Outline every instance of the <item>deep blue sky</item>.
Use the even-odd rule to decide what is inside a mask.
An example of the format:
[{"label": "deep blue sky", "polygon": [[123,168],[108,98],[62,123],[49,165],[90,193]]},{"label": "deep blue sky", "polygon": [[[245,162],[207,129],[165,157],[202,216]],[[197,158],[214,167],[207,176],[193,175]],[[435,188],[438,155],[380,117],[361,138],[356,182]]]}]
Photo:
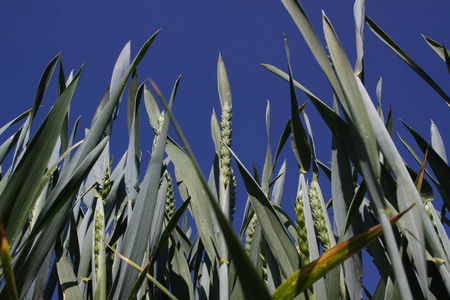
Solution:
[{"label": "deep blue sky", "polygon": [[[328,104],[332,103],[331,89],[291,18],[280,1],[217,1],[196,0],[188,1],[95,1],[1,1],[0,6],[0,53],[1,125],[31,107],[36,87],[46,65],[60,51],[66,74],[72,69],[77,70],[85,62],[85,68],[72,103],[71,124],[81,114],[78,140],[82,138],[83,128],[88,127],[97,106],[107,88],[115,61],[124,45],[131,39],[133,57],[148,38],[158,29],[162,29],[146,56],[138,68],[140,82],[147,78],[153,78],[167,99],[178,74],[183,73],[174,108],[174,112],[205,172],[209,172],[214,150],[209,128],[212,109],[220,110],[216,79],[217,58],[220,51],[227,67],[233,99],[233,149],[250,170],[253,159],[261,172],[266,148],[265,121],[266,98],[272,103],[272,143],[274,152],[281,133],[290,115],[289,88],[287,84],[261,67],[259,63],[270,63],[287,71],[287,65],[282,32],[286,35],[290,45],[294,77]],[[445,142],[449,140],[448,106],[434,91],[366,28],[365,47],[366,87],[374,100],[378,77],[383,76],[383,108],[386,114],[391,103],[394,117],[394,131],[398,131],[413,145],[413,141],[398,120],[403,119],[428,140],[430,119],[435,121]],[[400,45],[448,93],[449,74],[440,58],[432,51],[421,37],[421,33],[438,41],[450,44],[450,28],[447,21],[450,2],[434,0],[426,1],[412,0],[383,1],[367,1],[366,13]],[[352,63],[356,60],[354,39],[353,1],[301,1],[319,36],[323,36],[321,25],[321,9],[329,17]],[[312,125],[319,159],[329,163],[331,134],[310,103],[306,109]],[[280,159],[289,159],[284,206],[289,211],[297,188],[297,172],[292,152],[287,146]],[[127,134],[124,105],[113,129],[112,150],[117,160],[126,150]],[[153,137],[145,115],[145,108],[141,102],[141,139],[145,168],[148,161],[146,150],[151,148]],[[54,103],[56,95],[55,79],[42,102],[45,112]],[[241,190],[236,218],[239,224],[246,198],[245,191]],[[325,199],[330,199],[329,183],[322,174],[321,181]],[[299,91],[297,95],[300,104],[306,101],[306,97]],[[364,281],[373,292],[374,282]],[[416,168],[409,156],[405,154],[406,160]],[[395,135],[395,142],[406,154]]]}]

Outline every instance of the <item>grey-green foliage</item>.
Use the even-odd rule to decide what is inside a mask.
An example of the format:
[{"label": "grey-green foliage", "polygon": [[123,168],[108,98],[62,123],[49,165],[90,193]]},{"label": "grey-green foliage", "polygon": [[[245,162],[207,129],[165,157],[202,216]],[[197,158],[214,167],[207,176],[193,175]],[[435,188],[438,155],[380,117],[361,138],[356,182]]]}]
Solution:
[{"label": "grey-green foliage", "polygon": [[[446,299],[450,294],[450,242],[446,232],[450,173],[444,141],[435,123],[431,123],[431,146],[413,129],[404,123],[427,160],[425,165],[405,139],[400,140],[418,163],[417,169],[405,165],[392,137],[393,126],[391,113],[384,119],[381,101],[381,79],[377,88],[378,108],[374,107],[364,84],[364,29],[366,21],[377,36],[393,50],[448,102],[448,97],[422,69],[370,19],[365,19],[365,0],[356,0],[354,6],[357,57],[355,67],[351,67],[329,19],[323,14],[323,25],[328,56],[300,4],[295,0],[282,0],[333,88],[327,102],[337,101],[333,109],[294,79],[289,48],[285,42],[288,65],[288,73],[269,65],[263,66],[290,83],[290,99],[285,99],[286,107],[290,107],[290,118],[279,138],[276,154],[272,157],[271,140],[271,108],[268,100],[266,111],[267,148],[262,173],[254,166],[253,176],[238,156],[240,150],[233,149],[231,124],[232,108],[230,85],[222,57],[217,62],[217,79],[221,113],[220,123],[214,111],[211,120],[211,131],[216,156],[207,182],[172,112],[180,78],[176,81],[168,104],[156,85],[138,82],[137,67],[156,35],[147,41],[132,62],[130,43],[124,47],[115,65],[109,88],[101,100],[82,141],[77,142],[78,118],[69,133],[69,108],[83,68],[75,75],[65,76],[60,57],[55,57],[44,70],[32,107],[0,128],[0,136],[16,123],[24,123],[0,145],[0,215],[10,245],[9,250],[14,262],[15,284],[20,298],[50,298],[58,284],[65,297],[92,299],[159,299],[163,298],[216,299],[270,299],[271,295],[288,295],[302,299],[358,299],[362,297],[361,281],[368,274],[358,254],[344,262],[345,253],[365,247],[380,275],[376,291],[365,291],[369,297],[380,298],[407,297]],[[316,153],[311,124],[304,110],[313,108],[298,105],[296,88],[307,95],[332,133],[331,168],[321,163]],[[128,148],[114,166],[108,142],[115,137],[112,127],[118,114],[127,82],[129,82],[127,100]],[[30,128],[59,60],[57,100],[33,136]],[[289,137],[292,145],[291,159],[296,159],[299,184],[295,195],[284,195],[285,179],[292,165],[284,162],[275,178],[276,164]],[[141,172],[141,122],[139,115],[142,97],[150,125],[155,135],[150,160],[145,172]],[[235,216],[236,186],[241,179],[246,191],[239,199],[248,198],[247,208],[242,216]],[[323,173],[331,180],[333,219],[321,191]],[[369,245],[364,241],[376,224],[381,224],[385,236]],[[446,64],[449,60],[445,47],[430,39],[424,38]],[[282,200],[287,197],[293,199],[294,221],[282,207]],[[416,205],[391,227],[388,219],[412,205]],[[241,217],[242,226],[239,239],[233,230],[232,221]],[[174,127],[182,146],[169,136],[169,123]],[[342,265],[331,270],[328,263],[337,257]],[[234,158],[241,178],[236,178],[231,167]],[[442,213],[436,208],[438,195],[443,199]],[[2,286],[0,297],[5,298],[9,284]],[[295,288],[303,282],[309,282],[301,291]],[[334,254],[322,262],[323,253]],[[323,171],[319,184],[319,165]],[[187,214],[191,215],[193,223],[189,224]],[[349,239],[362,232],[358,239]]]}]

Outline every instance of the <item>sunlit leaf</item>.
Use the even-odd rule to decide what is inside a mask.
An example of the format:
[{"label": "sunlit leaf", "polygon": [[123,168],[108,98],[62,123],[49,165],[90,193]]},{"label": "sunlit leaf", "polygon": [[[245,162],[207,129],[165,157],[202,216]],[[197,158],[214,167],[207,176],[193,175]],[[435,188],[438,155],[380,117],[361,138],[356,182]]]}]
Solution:
[{"label": "sunlit leaf", "polygon": [[[383,233],[381,225],[377,225],[369,230],[337,245],[321,255],[320,258],[310,263],[297,271],[284,282],[277,289],[271,296],[275,299],[292,299],[303,291],[314,282],[325,275],[333,268],[339,265],[348,258],[357,253],[376,239]],[[395,224],[411,207],[392,218],[391,217],[390,224]]]}]

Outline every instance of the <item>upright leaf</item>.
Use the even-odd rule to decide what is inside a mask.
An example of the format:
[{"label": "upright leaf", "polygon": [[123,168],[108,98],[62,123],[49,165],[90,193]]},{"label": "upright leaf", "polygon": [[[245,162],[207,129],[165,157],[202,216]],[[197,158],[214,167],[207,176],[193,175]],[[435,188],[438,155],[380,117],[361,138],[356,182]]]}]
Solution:
[{"label": "upright leaf", "polygon": [[296,269],[300,265],[300,261],[298,253],[286,230],[283,226],[274,209],[259,186],[238,158],[232,150],[231,152],[237,163],[247,191],[260,224],[261,224],[265,239],[270,247],[285,277],[290,276]]},{"label": "upright leaf", "polygon": [[[141,262],[144,256],[152,226],[153,218],[158,209],[161,205],[157,203],[159,189],[166,143],[169,126],[169,118],[165,117],[163,124],[156,146],[149,164],[132,212],[124,237],[122,251],[123,255],[132,261]],[[121,289],[114,294],[114,299],[122,299],[129,295],[138,275],[131,267],[122,262],[122,270],[118,276],[117,281],[117,286]],[[169,104],[171,108],[173,101],[173,96]],[[175,86],[175,90],[178,83],[178,80]]]},{"label": "upright leaf", "polygon": [[[4,191],[0,196],[0,215],[4,223],[6,233],[12,245],[13,244],[28,218],[32,205],[33,206],[37,192],[42,190],[43,186],[40,186],[42,175],[45,171],[60,133],[60,129],[63,123],[82,71],[82,67],[71,84],[67,88],[55,104],[39,128],[25,151]],[[11,215],[15,217],[10,220]]]},{"label": "upright leaf", "polygon": [[285,42],[287,56],[288,60],[289,74],[290,89],[291,99],[291,131],[292,145],[296,159],[300,169],[300,173],[305,173],[309,171],[310,166],[311,162],[311,149],[309,144],[307,138],[306,132],[301,122],[298,110],[298,104],[294,86],[289,50],[286,37]]}]

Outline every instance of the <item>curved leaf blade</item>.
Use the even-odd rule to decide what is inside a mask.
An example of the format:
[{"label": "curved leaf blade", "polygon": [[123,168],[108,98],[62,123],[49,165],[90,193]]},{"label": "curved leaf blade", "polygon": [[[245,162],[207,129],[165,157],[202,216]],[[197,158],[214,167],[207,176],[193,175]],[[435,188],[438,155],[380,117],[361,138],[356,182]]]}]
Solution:
[{"label": "curved leaf blade", "polygon": [[408,56],[388,35],[371,19],[366,15],[366,21],[369,27],[382,42],[383,42],[395,53],[423,79],[450,105],[450,98],[432,79],[429,75]]},{"label": "curved leaf blade", "polygon": [[265,238],[283,273],[286,277],[290,276],[297,268],[300,264],[300,259],[297,251],[285,228],[284,228],[273,207],[259,186],[233,151],[229,149],[235,159],[247,190],[249,197],[262,228]]},{"label": "curved leaf blade", "polygon": [[[322,277],[335,267],[339,265],[347,259],[360,251],[380,236],[384,232],[380,224],[367,231],[337,245],[321,255],[318,259],[310,263],[297,271],[278,287],[272,295],[273,299],[281,299],[286,300],[293,299],[317,280]],[[391,225],[395,224],[402,216],[412,208],[412,206],[391,219],[390,220]]]}]

